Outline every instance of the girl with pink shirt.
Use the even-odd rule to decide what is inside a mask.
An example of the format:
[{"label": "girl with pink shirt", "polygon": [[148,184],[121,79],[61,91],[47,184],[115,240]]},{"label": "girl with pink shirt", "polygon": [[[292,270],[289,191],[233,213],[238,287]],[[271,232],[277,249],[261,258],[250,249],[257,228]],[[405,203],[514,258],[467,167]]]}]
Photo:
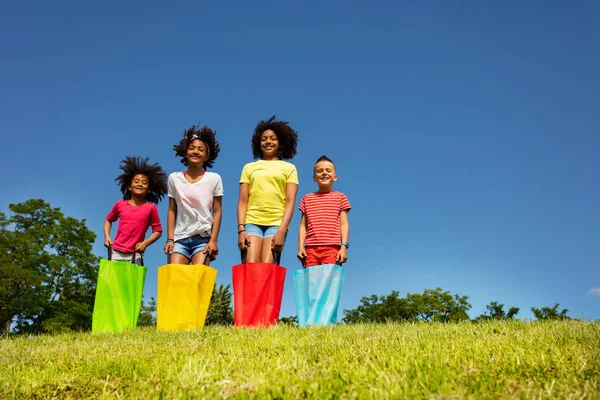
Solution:
[{"label": "girl with pink shirt", "polygon": [[[167,175],[159,164],[149,164],[149,158],[133,157],[128,156],[122,161],[120,169],[124,172],[115,179],[123,194],[123,199],[116,202],[104,221],[104,244],[107,248],[112,249],[112,261],[132,261],[135,252],[135,264],[142,265],[142,256],[146,248],[160,238],[162,232],[162,228],[156,204],[162,199],[167,192]],[[111,239],[110,233],[112,224],[119,219],[115,241]],[[152,227],[152,233],[149,238],[145,239],[146,233],[149,227]]]}]

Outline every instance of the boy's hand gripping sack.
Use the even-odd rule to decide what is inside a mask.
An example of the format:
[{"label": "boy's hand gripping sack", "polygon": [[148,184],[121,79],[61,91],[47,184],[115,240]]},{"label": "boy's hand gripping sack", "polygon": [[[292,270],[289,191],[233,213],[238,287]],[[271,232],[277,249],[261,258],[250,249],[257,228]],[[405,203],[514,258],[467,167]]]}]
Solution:
[{"label": "boy's hand gripping sack", "polygon": [[120,332],[126,330],[132,330],[136,327],[140,312],[144,285],[147,269],[144,265],[140,266],[135,264],[135,252],[131,261],[111,261],[112,255],[112,248],[108,248],[108,259],[101,259],[99,271],[93,312],[92,333],[105,332]]},{"label": "boy's hand gripping sack", "polygon": [[341,295],[345,271],[343,267],[333,264],[313,266],[300,270],[295,271],[293,275],[297,313],[299,326],[336,324],[337,320],[338,308]]},{"label": "boy's hand gripping sack", "polygon": [[157,329],[163,331],[175,331],[201,329],[205,323],[210,303],[211,296],[216,283],[217,270],[207,265],[211,261],[207,256],[206,265],[199,264],[193,265],[168,264],[158,268],[157,325]]},{"label": "boy's hand gripping sack", "polygon": [[275,324],[279,318],[286,273],[286,269],[279,265],[280,259],[280,253],[273,253],[275,263],[245,263],[245,252],[242,252],[242,263],[232,267],[232,274],[234,301],[234,326],[269,326]]}]

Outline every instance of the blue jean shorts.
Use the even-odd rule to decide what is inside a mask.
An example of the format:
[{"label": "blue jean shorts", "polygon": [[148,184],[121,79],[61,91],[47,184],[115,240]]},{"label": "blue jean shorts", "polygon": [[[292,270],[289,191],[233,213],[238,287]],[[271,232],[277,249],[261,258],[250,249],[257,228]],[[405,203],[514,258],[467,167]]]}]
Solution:
[{"label": "blue jean shorts", "polygon": [[186,258],[190,259],[197,253],[205,250],[210,239],[210,237],[206,237],[199,235],[195,235],[193,236],[177,240],[174,244],[173,251],[175,253],[183,254]]},{"label": "blue jean shorts", "polygon": [[[264,239],[273,237],[279,228],[279,226],[270,226],[250,224],[245,224],[245,230],[249,236],[256,236],[264,240]],[[287,231],[286,234],[287,237]]]}]

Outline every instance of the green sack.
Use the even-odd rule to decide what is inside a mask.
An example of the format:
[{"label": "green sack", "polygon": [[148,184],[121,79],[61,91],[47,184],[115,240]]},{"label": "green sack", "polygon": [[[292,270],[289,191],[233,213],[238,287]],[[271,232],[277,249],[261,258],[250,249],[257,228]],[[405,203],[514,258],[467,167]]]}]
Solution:
[{"label": "green sack", "polygon": [[147,267],[139,266],[127,261],[112,261],[101,259],[93,313],[92,333],[105,332],[119,332],[136,328],[140,310]]}]

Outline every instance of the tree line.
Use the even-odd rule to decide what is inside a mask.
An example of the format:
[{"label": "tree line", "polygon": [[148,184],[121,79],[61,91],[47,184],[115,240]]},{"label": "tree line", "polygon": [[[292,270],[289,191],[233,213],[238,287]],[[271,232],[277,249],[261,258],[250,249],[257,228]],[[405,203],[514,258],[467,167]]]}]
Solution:
[{"label": "tree line", "polygon": [[[92,254],[92,248],[96,235],[87,228],[85,219],[80,220],[66,216],[58,208],[54,208],[42,199],[32,199],[23,203],[9,204],[10,216],[0,211],[0,325],[7,332],[12,325],[15,332],[24,333],[48,333],[66,331],[90,330],[100,258]],[[467,312],[471,307],[466,296],[460,296],[438,288],[401,297],[397,291],[383,296],[373,295],[361,298],[358,308],[343,311],[343,323],[406,321],[453,322],[470,320]],[[233,325],[232,295],[229,285],[218,285],[213,292],[206,324]],[[491,319],[513,319],[519,312],[519,308],[511,307],[505,311],[503,305],[492,300],[484,313],[473,320],[480,321]],[[568,309],[559,310],[559,303],[553,307],[531,308],[537,320],[558,319],[568,319]],[[143,304],[138,325],[153,326],[156,322],[155,317],[156,303],[152,298],[148,304]],[[295,316],[281,318],[280,323],[295,325],[298,321]]]}]

